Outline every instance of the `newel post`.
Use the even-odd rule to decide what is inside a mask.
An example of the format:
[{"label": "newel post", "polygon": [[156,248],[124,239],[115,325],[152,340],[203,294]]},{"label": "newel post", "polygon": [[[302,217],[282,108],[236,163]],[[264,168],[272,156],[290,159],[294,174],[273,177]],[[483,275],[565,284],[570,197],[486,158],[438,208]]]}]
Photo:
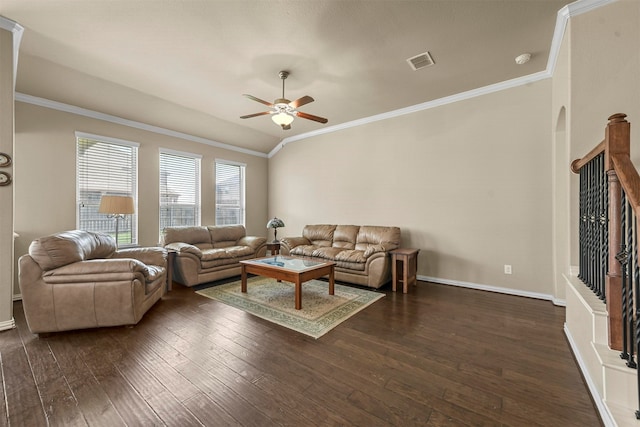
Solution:
[{"label": "newel post", "polygon": [[621,229],[620,225],[621,211],[621,187],[615,170],[612,169],[607,171],[608,179],[609,203],[609,237],[608,260],[608,271],[605,280],[606,301],[608,314],[608,326],[609,348],[616,350],[622,350],[623,341],[622,322],[622,275],[621,266],[616,257],[621,248]]},{"label": "newel post", "polygon": [[611,116],[605,132],[605,170],[607,171],[609,188],[609,251],[608,270],[605,282],[608,317],[609,347],[615,350],[622,350],[623,345],[622,318],[622,276],[621,265],[615,257],[622,249],[621,222],[621,187],[611,159],[613,155],[620,154],[630,155],[630,124],[625,120],[626,114],[619,113]]}]

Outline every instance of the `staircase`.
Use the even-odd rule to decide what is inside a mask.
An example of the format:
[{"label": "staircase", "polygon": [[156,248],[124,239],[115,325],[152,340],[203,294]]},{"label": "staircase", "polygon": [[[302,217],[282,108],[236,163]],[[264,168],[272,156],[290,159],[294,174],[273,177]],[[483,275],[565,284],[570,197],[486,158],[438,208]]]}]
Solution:
[{"label": "staircase", "polygon": [[615,114],[610,117],[605,130],[605,138],[586,155],[572,163],[571,170],[580,175],[579,238],[580,251],[579,256],[580,263],[577,274],[566,278],[566,315],[565,332],[605,426],[640,426],[640,378],[636,365],[640,358],[640,260],[638,247],[640,242],[640,176],[630,158],[630,124],[625,120],[626,114]]}]

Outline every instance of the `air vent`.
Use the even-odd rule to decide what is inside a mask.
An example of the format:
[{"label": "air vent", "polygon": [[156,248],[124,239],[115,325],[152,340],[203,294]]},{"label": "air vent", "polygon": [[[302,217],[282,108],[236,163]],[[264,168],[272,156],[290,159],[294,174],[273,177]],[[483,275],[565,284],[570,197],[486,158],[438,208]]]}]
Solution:
[{"label": "air vent", "polygon": [[429,52],[423,53],[410,58],[406,60],[414,71],[415,71],[435,64],[434,60]]}]

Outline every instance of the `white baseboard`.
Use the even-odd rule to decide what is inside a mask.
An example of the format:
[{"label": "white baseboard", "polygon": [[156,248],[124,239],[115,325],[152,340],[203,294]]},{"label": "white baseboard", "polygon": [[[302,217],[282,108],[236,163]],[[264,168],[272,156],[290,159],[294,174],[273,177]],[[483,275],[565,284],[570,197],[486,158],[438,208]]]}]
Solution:
[{"label": "white baseboard", "polygon": [[592,399],[596,406],[603,423],[607,427],[617,427],[617,424],[614,419],[607,406],[606,406],[602,397],[598,391],[598,389],[590,375],[583,358],[579,351],[577,346],[565,322],[564,327],[564,331],[572,351],[587,385],[592,396]]},{"label": "white baseboard", "polygon": [[12,329],[16,327],[15,321],[13,317],[12,316],[11,320],[2,322],[0,322],[0,331],[2,331]]},{"label": "white baseboard", "polygon": [[17,301],[22,300],[22,298],[21,294],[14,294],[13,296],[13,300],[14,302]]},{"label": "white baseboard", "polygon": [[506,294],[550,301],[555,305],[560,306],[566,306],[566,300],[556,298],[552,295],[509,288],[498,287],[494,286],[453,280],[419,275],[417,276],[417,280],[449,285],[480,290]]}]

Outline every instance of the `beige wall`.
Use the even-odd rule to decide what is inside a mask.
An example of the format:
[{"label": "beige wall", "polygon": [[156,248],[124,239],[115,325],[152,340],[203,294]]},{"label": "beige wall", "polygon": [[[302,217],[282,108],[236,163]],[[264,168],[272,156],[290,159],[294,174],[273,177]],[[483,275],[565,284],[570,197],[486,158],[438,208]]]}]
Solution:
[{"label": "beige wall", "polygon": [[[13,315],[13,305],[12,300],[14,253],[13,231],[14,211],[14,185],[0,186],[0,331],[14,326]],[[14,54],[13,35],[11,31],[0,28],[0,151],[14,157]],[[15,169],[13,165],[1,168],[0,170],[13,176]]]},{"label": "beige wall", "polygon": [[141,246],[158,245],[159,215],[159,148],[166,148],[202,155],[202,224],[211,225],[215,223],[215,189],[214,162],[216,158],[246,163],[246,197],[247,207],[246,224],[248,233],[266,237],[267,207],[267,159],[149,132],[24,103],[18,102],[16,106],[16,136],[15,229],[21,236],[16,242],[16,258],[28,251],[28,246],[33,239],[56,232],[76,228],[76,149],[75,132],[78,131],[127,140],[139,143],[138,189],[139,231],[138,239]]},{"label": "beige wall", "polygon": [[553,220],[552,225],[554,280],[555,294],[558,299],[565,300],[565,276],[569,276],[571,263],[570,259],[572,235],[578,231],[571,228],[569,219],[575,203],[570,199],[570,183],[573,178],[570,169],[569,143],[570,135],[568,124],[570,87],[569,35],[570,31],[566,29],[558,54],[552,80],[552,103],[551,112],[552,136],[552,157],[553,171],[552,178],[553,210]]},{"label": "beige wall", "polygon": [[[635,164],[640,167],[640,3],[636,0],[621,0],[591,12],[572,18],[570,28],[570,106],[569,110],[570,154],[571,160],[582,157],[603,139],[608,116],[619,112],[628,114],[627,120],[631,122],[631,154]],[[572,238],[571,263],[578,266],[578,213],[577,209],[579,180],[574,174],[571,178],[571,191],[572,207],[571,220]]]},{"label": "beige wall", "polygon": [[[299,236],[305,224],[320,223],[394,225],[402,227],[403,246],[420,248],[418,275],[553,295],[551,227],[552,209],[551,182],[551,80],[547,80],[432,109],[290,143],[269,160],[269,216],[282,217],[286,224],[281,236]],[[504,263],[513,266],[513,275],[503,274]]]}]

